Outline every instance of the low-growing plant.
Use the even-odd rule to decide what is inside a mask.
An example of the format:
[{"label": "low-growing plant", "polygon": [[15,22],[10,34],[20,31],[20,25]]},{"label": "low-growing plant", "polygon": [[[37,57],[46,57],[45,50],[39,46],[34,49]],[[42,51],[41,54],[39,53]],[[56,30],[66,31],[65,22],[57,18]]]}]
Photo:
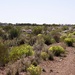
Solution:
[{"label": "low-growing plant", "polygon": [[50,60],[54,60],[54,55],[49,49],[48,51],[48,56],[49,54],[48,59]]},{"label": "low-growing plant", "polygon": [[12,39],[19,36],[20,34],[20,30],[16,28],[12,28],[9,33],[9,38]]},{"label": "low-growing plant", "polygon": [[65,53],[65,51],[63,47],[59,46],[53,46],[48,49],[56,56],[59,56],[63,53]]},{"label": "low-growing plant", "polygon": [[73,46],[73,41],[74,43],[73,38],[65,38],[64,41],[68,46]]},{"label": "low-growing plant", "polygon": [[10,53],[9,56],[9,60],[16,60],[20,58],[24,55],[26,56],[30,56],[34,54],[33,48],[29,45],[23,45],[15,47],[12,48]]},{"label": "low-growing plant", "polygon": [[34,27],[32,31],[33,34],[37,35],[42,33],[42,27],[38,26],[39,27]]},{"label": "low-growing plant", "polygon": [[72,33],[69,33],[67,36],[67,38],[71,38],[72,37]]},{"label": "low-growing plant", "polygon": [[52,44],[52,40],[50,39],[52,39],[50,35],[46,34],[48,35],[44,35],[43,37],[45,42],[45,44],[49,45]]},{"label": "low-growing plant", "polygon": [[60,40],[63,41],[64,41],[65,38],[67,38],[67,36],[68,35],[64,34],[60,36]]},{"label": "low-growing plant", "polygon": [[3,30],[5,30],[7,32],[15,26],[11,25],[6,25],[8,26],[3,26]]},{"label": "low-growing plant", "polygon": [[41,52],[41,55],[42,59],[46,60],[47,58],[48,60],[49,55],[45,52]]},{"label": "low-growing plant", "polygon": [[62,30],[68,30],[70,28],[68,26],[64,26],[63,25]]},{"label": "low-growing plant", "polygon": [[6,44],[2,44],[0,41],[0,66],[1,66],[7,63],[8,61],[8,56],[9,52],[8,54],[8,48]]},{"label": "low-growing plant", "polygon": [[74,30],[73,35],[75,35],[75,31]]},{"label": "low-growing plant", "polygon": [[60,34],[58,30],[55,30],[50,32],[51,35],[57,43],[60,42]]},{"label": "low-growing plant", "polygon": [[31,75],[41,75],[41,70],[42,72],[41,67],[32,65],[27,69],[30,74]]}]

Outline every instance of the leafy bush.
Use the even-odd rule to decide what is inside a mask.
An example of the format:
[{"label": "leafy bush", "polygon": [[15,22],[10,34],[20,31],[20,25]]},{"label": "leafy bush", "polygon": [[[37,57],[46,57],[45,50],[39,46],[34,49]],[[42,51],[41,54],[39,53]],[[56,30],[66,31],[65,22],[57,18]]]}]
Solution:
[{"label": "leafy bush", "polygon": [[28,69],[27,69],[30,74],[31,75],[41,75],[41,71],[42,71],[40,67],[38,66],[31,65]]},{"label": "leafy bush", "polygon": [[73,46],[73,41],[74,43],[73,38],[65,38],[64,40],[67,45],[69,46]]},{"label": "leafy bush", "polygon": [[41,52],[41,55],[42,59],[46,60],[48,58],[48,54],[45,52]]},{"label": "leafy bush", "polygon": [[62,52],[63,54],[65,51],[63,47],[59,46],[53,46],[48,49],[56,56],[60,56]]},{"label": "leafy bush", "polygon": [[12,60],[16,60],[20,58],[24,55],[26,56],[30,56],[34,54],[34,52],[31,46],[29,45],[20,45],[22,46],[13,47],[11,50],[11,51],[9,55],[9,59]]}]

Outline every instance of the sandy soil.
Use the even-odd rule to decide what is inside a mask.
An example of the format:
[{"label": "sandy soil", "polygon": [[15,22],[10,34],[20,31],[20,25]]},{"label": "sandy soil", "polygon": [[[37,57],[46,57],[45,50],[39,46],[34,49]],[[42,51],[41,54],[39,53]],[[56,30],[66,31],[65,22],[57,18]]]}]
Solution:
[{"label": "sandy soil", "polygon": [[46,72],[42,72],[42,74],[40,75],[75,75],[75,49],[71,47],[68,47],[66,48],[67,52],[67,57],[63,58],[64,59],[56,57],[54,61],[46,61],[40,64],[40,66],[44,69],[45,69]]}]

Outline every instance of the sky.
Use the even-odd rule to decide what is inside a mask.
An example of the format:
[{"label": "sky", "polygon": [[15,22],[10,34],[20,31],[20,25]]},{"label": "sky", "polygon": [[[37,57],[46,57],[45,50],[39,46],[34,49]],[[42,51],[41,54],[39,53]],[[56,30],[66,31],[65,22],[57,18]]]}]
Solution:
[{"label": "sky", "polygon": [[51,24],[55,24],[53,23],[60,24],[75,24],[75,0],[0,0],[0,22],[7,23],[31,23],[44,24],[42,23]]}]

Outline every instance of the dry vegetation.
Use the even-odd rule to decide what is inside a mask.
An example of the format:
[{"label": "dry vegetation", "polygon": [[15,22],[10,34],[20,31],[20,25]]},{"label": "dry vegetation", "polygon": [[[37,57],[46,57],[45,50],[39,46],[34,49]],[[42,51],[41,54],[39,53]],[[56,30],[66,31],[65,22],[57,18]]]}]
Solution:
[{"label": "dry vegetation", "polygon": [[[49,67],[50,65],[51,63],[53,66],[56,65],[57,61],[65,62],[64,59],[66,59],[68,55],[69,52],[72,52],[69,50],[73,49],[74,51],[75,45],[75,26],[68,26],[64,25],[66,26],[60,25],[41,25],[43,26],[39,25],[40,26],[34,25],[21,25],[23,26],[19,25],[15,26],[16,25],[10,25],[10,24],[6,26],[0,26],[0,75],[63,75],[61,74],[55,74],[57,73],[52,74],[53,70],[50,67]],[[47,62],[49,66],[47,66],[46,68],[45,65],[47,64]],[[48,69],[49,71],[49,68],[50,68],[50,72],[47,72]],[[69,74],[63,74],[66,75],[71,75]],[[70,48],[68,51],[67,48]],[[61,66],[63,66],[62,64]],[[54,64],[53,63],[54,61]]]}]

